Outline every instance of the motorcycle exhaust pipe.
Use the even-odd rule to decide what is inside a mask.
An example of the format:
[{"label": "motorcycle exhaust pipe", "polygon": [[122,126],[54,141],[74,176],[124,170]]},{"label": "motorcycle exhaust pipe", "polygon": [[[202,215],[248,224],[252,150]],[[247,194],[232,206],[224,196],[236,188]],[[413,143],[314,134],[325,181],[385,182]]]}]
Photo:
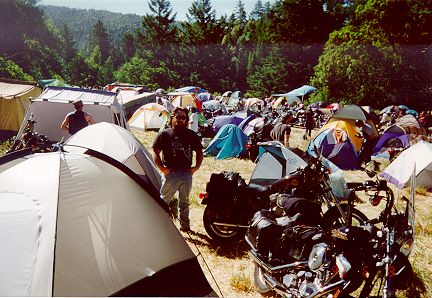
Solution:
[{"label": "motorcycle exhaust pipe", "polygon": [[312,293],[308,298],[311,298],[323,295],[336,289],[343,286],[346,282],[345,280],[341,280],[337,282],[324,287],[317,290]]},{"label": "motorcycle exhaust pipe", "polygon": [[284,265],[276,266],[272,266],[267,264],[259,258],[256,252],[252,250],[248,252],[248,254],[252,259],[255,263],[256,263],[266,271],[272,273],[281,273],[287,270],[299,269],[304,268],[308,266],[308,261],[297,262]]},{"label": "motorcycle exhaust pipe", "polygon": [[243,228],[248,228],[248,226],[236,224],[222,223],[217,222],[213,222],[213,225],[227,227]]}]

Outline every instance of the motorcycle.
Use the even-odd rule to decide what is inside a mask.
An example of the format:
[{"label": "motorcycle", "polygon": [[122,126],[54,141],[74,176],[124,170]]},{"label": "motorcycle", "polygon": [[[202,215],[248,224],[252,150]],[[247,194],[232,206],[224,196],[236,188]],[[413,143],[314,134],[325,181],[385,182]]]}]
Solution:
[{"label": "motorcycle", "polygon": [[[342,225],[349,219],[360,225],[368,218],[354,206],[354,200],[342,204],[334,195],[329,184],[329,170],[323,166],[320,158],[310,157],[308,165],[287,176],[282,178],[267,186],[255,186],[247,185],[239,173],[224,171],[220,173],[213,173],[206,187],[206,192],[200,195],[202,205],[207,205],[204,212],[203,221],[207,233],[213,240],[232,241],[243,240],[250,221],[256,212],[260,210],[268,210],[275,207],[286,198],[294,194],[319,206],[320,212],[323,216],[323,227]],[[345,216],[348,211],[351,217]]]},{"label": "motorcycle", "polygon": [[45,135],[34,132],[34,127],[37,121],[33,120],[33,115],[32,113],[28,120],[25,128],[20,140],[16,140],[12,146],[7,152],[8,153],[18,150],[27,148],[31,148],[33,152],[48,152],[53,151],[54,142],[50,141]]},{"label": "motorcycle", "polygon": [[[246,241],[251,248],[249,255],[254,263],[254,284],[261,294],[279,294],[284,297],[353,297],[349,294],[367,298],[374,292],[383,297],[394,297],[396,289],[403,289],[412,269],[408,259],[414,240],[414,208],[415,176],[412,180],[410,196],[401,198],[406,204],[403,211],[397,211],[393,192],[385,180],[369,180],[362,183],[347,183],[351,195],[363,190],[368,196],[372,206],[386,205],[378,217],[367,221],[360,225],[354,226],[349,220],[345,226],[323,229],[317,224],[320,220],[311,208],[304,206],[300,209],[296,203],[284,204],[286,214],[278,217],[274,212],[262,211],[255,214],[247,232]],[[365,171],[371,179],[378,172],[369,169]],[[376,162],[372,161],[368,165],[372,164],[373,168],[377,168]],[[385,204],[380,204],[385,198]],[[287,201],[294,200],[289,197]]]}]

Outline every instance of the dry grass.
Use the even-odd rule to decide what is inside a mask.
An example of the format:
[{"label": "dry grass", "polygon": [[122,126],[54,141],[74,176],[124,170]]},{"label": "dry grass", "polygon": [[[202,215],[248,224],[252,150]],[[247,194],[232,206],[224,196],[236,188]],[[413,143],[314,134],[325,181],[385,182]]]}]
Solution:
[{"label": "dry grass", "polygon": [[[253,282],[253,264],[247,255],[248,245],[243,241],[230,245],[222,245],[209,238],[203,226],[202,221],[204,206],[200,204],[199,193],[203,193],[212,173],[218,173],[224,170],[239,172],[247,182],[255,166],[250,160],[234,158],[223,160],[216,160],[212,157],[206,156],[200,170],[194,174],[194,183],[191,195],[191,208],[190,213],[192,233],[190,235],[183,233],[183,235],[193,251],[197,255],[204,272],[213,288],[222,297],[262,297],[255,288]],[[423,189],[418,189],[416,197],[416,239],[414,248],[410,258],[415,274],[414,281],[409,291],[398,293],[398,296],[407,297],[432,297],[432,249],[429,249],[432,245],[432,216],[431,212],[432,208],[431,194]],[[370,218],[378,215],[382,208],[378,207],[372,207],[366,196],[359,195],[362,202],[358,202],[356,207],[361,210]],[[306,150],[309,142],[302,139],[305,130],[294,128],[290,138],[290,146]],[[344,171],[344,177],[347,182],[358,182],[370,179],[363,171]],[[132,131],[150,151],[152,142],[157,132],[144,132]],[[384,166],[388,164],[388,160],[380,160]],[[312,137],[316,134],[314,130]]]}]

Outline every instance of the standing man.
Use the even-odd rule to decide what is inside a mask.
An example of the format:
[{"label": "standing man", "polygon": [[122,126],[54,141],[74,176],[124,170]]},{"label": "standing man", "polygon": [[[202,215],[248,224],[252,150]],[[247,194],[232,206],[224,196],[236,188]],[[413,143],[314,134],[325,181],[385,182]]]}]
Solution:
[{"label": "standing man", "polygon": [[312,111],[311,107],[308,107],[305,114],[305,128],[306,126],[305,134],[303,137],[304,140],[309,139],[311,138],[311,134],[312,130],[315,126],[314,112]]},{"label": "standing man", "polygon": [[72,135],[90,124],[95,124],[95,122],[90,114],[82,111],[84,106],[82,101],[81,100],[77,100],[73,102],[74,108],[75,106],[75,111],[68,114],[66,116],[61,126],[61,129],[67,131]]},{"label": "standing man", "polygon": [[[164,175],[160,192],[163,200],[169,205],[173,196],[177,191],[179,192],[178,211],[182,231],[190,231],[189,208],[189,196],[192,186],[192,176],[200,167],[203,159],[202,146],[199,138],[195,132],[187,128],[188,124],[188,111],[186,108],[176,107],[173,111],[170,117],[169,122],[170,127],[160,132],[157,136],[153,144],[153,156],[155,163],[159,169]],[[193,152],[195,150],[196,159],[195,166],[192,166]]]},{"label": "standing man", "polygon": [[274,127],[271,132],[271,135],[272,139],[281,142],[286,147],[290,146],[289,145],[289,140],[291,129],[289,123],[291,119],[291,115],[287,114],[282,117],[282,118]]},{"label": "standing man", "polygon": [[363,141],[361,150],[358,161],[358,164],[361,169],[363,162],[367,163],[371,160],[371,156],[373,152],[373,149],[375,145],[375,137],[373,128],[362,120],[358,118],[355,122],[355,125],[360,128],[361,128],[361,134],[355,136],[365,139]]},{"label": "standing man", "polygon": [[196,107],[191,107],[191,114],[189,117],[189,119],[188,128],[192,130],[196,133],[198,132],[199,124],[198,111]]}]

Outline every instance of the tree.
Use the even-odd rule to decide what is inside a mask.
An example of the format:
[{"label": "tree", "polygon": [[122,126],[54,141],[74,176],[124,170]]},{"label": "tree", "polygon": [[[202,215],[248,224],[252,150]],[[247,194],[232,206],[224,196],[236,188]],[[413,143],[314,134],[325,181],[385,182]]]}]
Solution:
[{"label": "tree", "polygon": [[94,26],[90,40],[89,45],[88,51],[91,53],[94,51],[97,46],[99,46],[99,50],[101,54],[101,63],[105,62],[108,58],[110,54],[110,50],[111,48],[109,40],[109,36],[105,28],[103,22],[98,19]]},{"label": "tree", "polygon": [[142,23],[145,33],[142,37],[146,38],[144,42],[156,45],[160,45],[167,44],[176,43],[178,39],[178,35],[177,28],[175,22],[176,12],[171,18],[172,8],[171,4],[169,0],[151,0],[148,4],[152,14],[146,14],[143,18]]},{"label": "tree", "polygon": [[64,23],[62,27],[60,32],[60,36],[62,40],[62,56],[64,65],[67,65],[75,58],[77,54],[77,50],[75,46],[76,42],[73,37],[72,33],[69,29],[67,23]]},{"label": "tree", "polygon": [[36,80],[29,75],[23,72],[23,70],[17,65],[12,61],[4,58],[0,57],[0,78],[11,79],[26,81],[33,82]]},{"label": "tree", "polygon": [[182,25],[183,29],[181,35],[181,39],[183,43],[194,44],[213,44],[221,42],[223,34],[223,29],[216,20],[216,11],[212,8],[210,0],[196,0],[188,10],[190,14],[187,14],[188,22],[183,22]]},{"label": "tree", "polygon": [[[315,69],[315,73],[311,83],[319,90],[310,97],[328,101],[346,103],[357,103],[363,105],[369,105],[375,108],[382,108],[390,102],[397,102],[406,104],[411,107],[418,106],[421,101],[430,103],[431,99],[428,91],[431,80],[429,68],[428,51],[424,45],[431,43],[432,7],[430,3],[419,0],[387,0],[383,1],[369,0],[357,6],[355,14],[349,25],[331,34],[324,53]],[[408,100],[413,97],[412,103]]]}]

